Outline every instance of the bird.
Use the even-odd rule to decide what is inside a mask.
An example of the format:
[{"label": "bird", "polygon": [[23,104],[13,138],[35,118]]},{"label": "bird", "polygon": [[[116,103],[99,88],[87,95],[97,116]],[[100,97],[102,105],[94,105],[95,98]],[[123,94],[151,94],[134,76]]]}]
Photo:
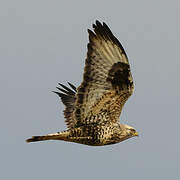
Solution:
[{"label": "bird", "polygon": [[134,84],[127,55],[123,47],[117,38],[113,34],[108,26],[105,22],[100,23],[97,19],[92,26],[93,30],[88,29],[89,41],[87,47],[87,55],[85,61],[83,80],[79,87],[77,88],[68,81],[68,87],[60,83],[59,84],[56,91],[52,91],[57,94],[65,106],[64,115],[67,128],[66,130],[55,133],[51,133],[43,136],[33,136],[25,141],[27,142],[33,142],[49,140],[59,140],[93,146],[101,146],[115,144],[123,141],[132,137],[138,136],[138,132],[132,127],[125,124],[121,124],[119,119],[122,110],[125,103],[134,91]]}]

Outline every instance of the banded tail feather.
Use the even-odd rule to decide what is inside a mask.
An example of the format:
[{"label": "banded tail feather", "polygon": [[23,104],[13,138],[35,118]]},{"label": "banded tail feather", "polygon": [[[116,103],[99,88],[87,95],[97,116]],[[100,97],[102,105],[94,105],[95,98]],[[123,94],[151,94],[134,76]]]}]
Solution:
[{"label": "banded tail feather", "polygon": [[60,132],[49,134],[42,136],[33,136],[25,141],[27,142],[27,143],[40,141],[53,140],[65,140],[67,137],[69,133],[67,132],[69,131],[62,131],[64,132]]}]

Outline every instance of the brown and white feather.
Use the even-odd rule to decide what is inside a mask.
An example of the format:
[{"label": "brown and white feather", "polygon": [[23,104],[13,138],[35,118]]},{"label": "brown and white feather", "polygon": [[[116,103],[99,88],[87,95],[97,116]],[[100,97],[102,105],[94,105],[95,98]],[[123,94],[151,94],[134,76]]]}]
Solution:
[{"label": "brown and white feather", "polygon": [[[89,40],[87,56],[85,63],[85,67],[84,72],[83,81],[77,90],[77,96],[75,102],[73,115],[74,123],[74,127],[80,126],[84,124],[92,123],[99,123],[105,121],[112,121],[116,122],[119,118],[122,108],[124,104],[128,98],[132,93],[134,88],[133,83],[132,76],[130,71],[130,67],[127,56],[122,46],[112,33],[108,27],[105,23],[101,24],[98,20],[95,25],[93,23],[94,32],[88,29],[89,35]],[[92,116],[99,116],[94,118],[89,119]],[[100,117],[102,112],[105,116]]]}]

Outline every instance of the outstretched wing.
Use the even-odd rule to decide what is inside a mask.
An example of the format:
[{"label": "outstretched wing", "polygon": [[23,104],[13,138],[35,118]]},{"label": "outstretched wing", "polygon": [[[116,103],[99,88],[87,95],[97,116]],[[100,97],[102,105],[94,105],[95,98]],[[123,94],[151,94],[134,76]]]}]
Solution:
[{"label": "outstretched wing", "polygon": [[95,25],[93,23],[94,32],[88,29],[89,36],[89,40],[87,56],[85,63],[85,66],[83,80],[77,91],[77,97],[75,101],[74,107],[72,127],[90,123],[97,123],[101,122],[108,121],[116,122],[119,118],[122,108],[124,104],[128,98],[132,93],[134,87],[127,56],[121,44],[112,33],[108,27],[105,23],[101,24],[98,20]]},{"label": "outstretched wing", "polygon": [[64,105],[65,105],[64,116],[66,119],[65,121],[68,127],[70,127],[74,125],[74,121],[72,117],[72,114],[74,110],[74,104],[76,99],[75,95],[77,91],[75,86],[68,82],[68,83],[71,88],[71,89],[62,84],[59,83],[59,84],[61,87],[62,88],[58,87],[56,88],[60,91],[59,92],[55,91],[52,91],[55,93],[60,97]]}]

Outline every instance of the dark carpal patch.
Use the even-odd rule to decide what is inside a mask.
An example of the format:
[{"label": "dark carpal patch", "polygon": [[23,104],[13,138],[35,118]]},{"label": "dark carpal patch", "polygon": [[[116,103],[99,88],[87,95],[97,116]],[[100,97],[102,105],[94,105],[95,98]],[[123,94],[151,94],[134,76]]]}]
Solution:
[{"label": "dark carpal patch", "polygon": [[131,86],[132,82],[130,79],[130,66],[128,64],[120,62],[116,62],[118,63],[115,63],[109,71],[107,79],[107,81],[110,81],[113,87],[116,87],[123,88],[125,85],[126,87]]}]

